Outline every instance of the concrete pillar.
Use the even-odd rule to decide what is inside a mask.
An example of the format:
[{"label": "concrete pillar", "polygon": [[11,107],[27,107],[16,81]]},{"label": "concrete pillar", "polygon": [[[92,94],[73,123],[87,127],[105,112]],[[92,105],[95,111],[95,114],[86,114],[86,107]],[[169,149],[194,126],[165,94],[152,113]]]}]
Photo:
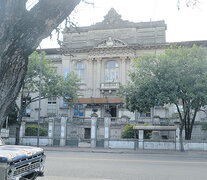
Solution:
[{"label": "concrete pillar", "polygon": [[91,148],[95,148],[96,146],[96,141],[97,137],[96,139],[97,133],[97,121],[98,115],[94,112],[91,116]]},{"label": "concrete pillar", "polygon": [[49,142],[49,146],[53,146],[53,142],[54,130],[54,119],[55,118],[51,117],[49,119],[48,133]]},{"label": "concrete pillar", "polygon": [[20,135],[19,133],[20,139],[20,144],[23,144],[23,138],[25,135],[25,129],[26,121],[24,120],[22,120],[20,128]]},{"label": "concrete pillar", "polygon": [[67,117],[61,117],[61,131],[60,142],[60,146],[65,146],[66,144],[66,129],[67,121]]},{"label": "concrete pillar", "polygon": [[110,134],[110,129],[111,119],[111,115],[108,113],[107,113],[104,118],[104,128],[105,130],[104,133],[105,131],[104,136],[104,148],[109,148],[109,144]]},{"label": "concrete pillar", "polygon": [[179,142],[180,138],[180,131],[179,127],[177,127],[176,132],[176,142]]},{"label": "concrete pillar", "polygon": [[175,144],[175,150],[179,150],[180,148],[180,132],[179,125],[180,127],[180,122],[174,122],[175,127],[176,125],[175,139],[176,143]]},{"label": "concrete pillar", "polygon": [[144,130],[139,130],[139,149],[144,149]]}]

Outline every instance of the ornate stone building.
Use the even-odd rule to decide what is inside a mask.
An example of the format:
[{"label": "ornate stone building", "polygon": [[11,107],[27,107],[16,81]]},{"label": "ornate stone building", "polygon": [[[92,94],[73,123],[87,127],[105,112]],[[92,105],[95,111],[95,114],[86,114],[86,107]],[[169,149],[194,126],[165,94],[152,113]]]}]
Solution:
[{"label": "ornate stone building", "polygon": [[[90,139],[91,129],[91,120],[92,108],[96,108],[98,117],[97,139],[104,139],[104,131],[103,118],[108,110],[111,116],[111,123],[110,138],[119,139],[126,124],[137,122],[146,122],[150,124],[162,123],[172,115],[175,111],[173,106],[160,107],[156,107],[150,110],[150,112],[143,114],[130,112],[124,108],[123,101],[117,95],[120,83],[125,85],[128,80],[128,73],[130,69],[130,64],[134,58],[145,54],[156,53],[163,53],[166,48],[170,46],[166,41],[166,31],[167,27],[164,21],[157,21],[136,23],[122,20],[120,15],[112,8],[105,17],[103,21],[87,27],[71,28],[65,30],[63,36],[63,52],[58,49],[45,49],[48,58],[52,59],[54,66],[59,74],[66,76],[69,72],[74,71],[81,80],[78,103],[73,107],[69,107],[62,99],[52,98],[41,101],[41,117],[42,121],[47,121],[49,116],[53,116],[55,120],[54,141],[60,139],[61,126],[59,122],[60,117],[66,117],[66,144],[70,144],[70,139]],[[25,118],[28,122],[38,120],[37,111],[38,103],[32,103],[27,110],[28,114]],[[197,42],[192,42],[176,43],[181,45],[192,46],[193,43],[206,47],[206,41],[201,41]],[[198,115],[198,120],[206,119],[206,115],[202,113]]]},{"label": "ornate stone building", "polygon": [[[84,107],[84,114],[78,111],[77,114],[83,116],[81,115],[89,116],[91,113],[90,105],[96,105],[98,109],[98,115],[103,118],[106,108],[110,109],[111,116],[116,118],[126,115],[130,117],[130,119],[135,120],[135,115],[128,112],[122,107],[123,103],[119,97],[117,97],[117,92],[119,88],[119,83],[126,84],[131,61],[136,57],[145,53],[149,53],[157,51],[161,51],[151,47],[152,45],[155,47],[161,46],[166,43],[165,38],[165,34],[166,26],[164,21],[149,22],[135,23],[122,20],[120,15],[112,8],[105,17],[103,21],[94,25],[87,27],[81,27],[77,29],[69,29],[64,32],[64,42],[65,54],[69,54],[62,56],[63,71],[66,73],[74,70],[81,79],[81,89],[79,95],[79,110]],[[87,106],[82,106],[83,103]]]}]

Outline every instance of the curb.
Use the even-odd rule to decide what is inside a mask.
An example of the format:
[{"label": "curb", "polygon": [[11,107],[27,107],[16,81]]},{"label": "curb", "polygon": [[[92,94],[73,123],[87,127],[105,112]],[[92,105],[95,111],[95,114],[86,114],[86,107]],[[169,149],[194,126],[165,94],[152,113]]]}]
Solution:
[{"label": "curb", "polygon": [[202,155],[207,156],[207,151],[188,151],[182,152],[178,151],[160,150],[139,150],[133,151],[135,150],[115,149],[94,149],[76,148],[62,148],[46,147],[48,148],[42,147],[43,148],[45,152],[80,152],[97,153],[122,154],[157,154],[174,155],[189,155],[193,156],[198,155]]}]

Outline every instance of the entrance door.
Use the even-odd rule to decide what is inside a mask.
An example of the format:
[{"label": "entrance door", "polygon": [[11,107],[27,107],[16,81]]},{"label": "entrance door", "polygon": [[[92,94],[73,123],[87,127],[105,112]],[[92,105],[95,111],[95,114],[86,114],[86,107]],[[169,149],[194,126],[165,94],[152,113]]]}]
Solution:
[{"label": "entrance door", "polygon": [[85,128],[84,131],[85,129],[84,138],[85,139],[90,139],[91,137],[91,128]]},{"label": "entrance door", "polygon": [[115,105],[114,106],[110,106],[110,111],[111,117],[117,117],[117,109]]}]

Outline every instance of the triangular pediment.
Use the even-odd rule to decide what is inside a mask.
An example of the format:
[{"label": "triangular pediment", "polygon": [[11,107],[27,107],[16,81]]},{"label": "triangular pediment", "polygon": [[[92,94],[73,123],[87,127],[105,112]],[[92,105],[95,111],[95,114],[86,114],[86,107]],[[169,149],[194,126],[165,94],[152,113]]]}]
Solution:
[{"label": "triangular pediment", "polygon": [[104,40],[97,44],[97,48],[110,47],[123,47],[128,45],[124,42],[118,39],[113,39],[112,37],[108,37],[108,38]]}]

